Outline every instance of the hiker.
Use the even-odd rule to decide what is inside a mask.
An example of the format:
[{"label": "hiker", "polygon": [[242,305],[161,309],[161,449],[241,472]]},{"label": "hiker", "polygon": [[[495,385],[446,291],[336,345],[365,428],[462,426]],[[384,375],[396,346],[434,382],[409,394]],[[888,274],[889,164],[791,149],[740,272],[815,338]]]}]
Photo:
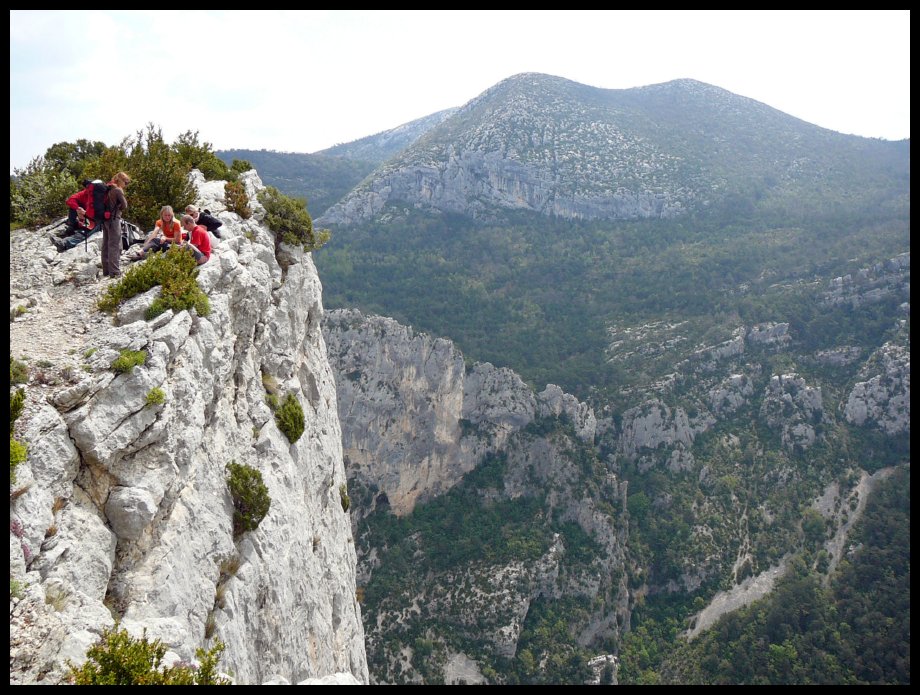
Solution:
[{"label": "hiker", "polygon": [[207,229],[201,224],[196,224],[195,219],[191,214],[185,214],[182,219],[182,226],[189,234],[188,246],[195,258],[197,264],[201,265],[205,263],[209,260],[211,252],[211,247],[210,240]]},{"label": "hiker", "polygon": [[222,235],[218,228],[222,226],[222,221],[212,216],[207,209],[200,213],[196,205],[188,205],[185,210],[186,214],[192,216],[196,224],[204,226],[208,232],[211,232],[217,239],[221,239]]},{"label": "hiker", "polygon": [[97,200],[101,201],[104,196],[105,186],[101,180],[83,180],[83,189],[68,198],[66,202],[69,209],[67,222],[62,232],[49,238],[60,253],[76,246],[101,229],[101,217],[97,218],[96,211]]},{"label": "hiker", "polygon": [[103,241],[101,250],[103,275],[107,277],[120,278],[120,260],[122,249],[121,220],[123,212],[129,207],[124,192],[131,179],[125,172],[119,172],[113,177],[106,195],[103,228]]},{"label": "hiker", "polygon": [[182,245],[182,229],[180,224],[175,218],[173,207],[166,205],[161,208],[159,217],[154,228],[147,237],[142,248],[131,260],[140,260],[145,258],[148,252],[166,251],[173,244]]},{"label": "hiker", "polygon": [[86,212],[75,212],[73,224],[68,221],[67,226],[62,234],[49,233],[49,238],[59,253],[73,248],[86,241],[89,237],[97,232],[101,229],[101,224],[96,224],[94,220],[87,217]]},{"label": "hiker", "polygon": [[[101,221],[101,218],[97,220],[96,209],[96,200],[102,196],[96,190],[97,186],[101,187],[104,193],[104,183],[100,180],[87,180],[83,181],[83,189],[69,197],[66,202],[69,209],[67,222],[64,236],[68,236],[82,228],[95,229]],[[90,222],[80,223],[81,216]]]}]

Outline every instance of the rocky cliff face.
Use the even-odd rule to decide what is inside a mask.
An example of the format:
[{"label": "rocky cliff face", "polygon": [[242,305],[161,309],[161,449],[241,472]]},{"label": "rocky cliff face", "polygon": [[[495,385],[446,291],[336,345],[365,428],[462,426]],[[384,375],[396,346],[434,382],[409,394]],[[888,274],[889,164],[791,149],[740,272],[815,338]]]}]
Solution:
[{"label": "rocky cliff face", "polygon": [[876,351],[861,371],[862,380],[857,382],[850,393],[844,407],[844,414],[847,421],[856,425],[874,427],[890,435],[910,433],[910,348],[891,344],[886,344]]},{"label": "rocky cliff face", "polygon": [[395,514],[410,513],[417,501],[430,499],[453,486],[489,452],[503,448],[511,435],[527,426],[536,416],[563,415],[571,420],[583,441],[594,440],[596,422],[592,410],[552,384],[537,395],[512,371],[481,362],[466,370],[462,355],[449,340],[419,334],[387,317],[365,316],[356,310],[338,310],[326,313],[323,331],[335,371],[348,474],[383,493]]},{"label": "rocky cliff face", "polygon": [[[22,230],[11,234],[11,345],[12,356],[29,358],[31,378],[26,387],[27,406],[16,432],[29,446],[28,460],[19,467],[16,496],[11,499],[10,574],[25,590],[11,601],[11,683],[58,682],[68,658],[79,663],[102,629],[119,622],[133,633],[161,639],[170,649],[168,659],[194,660],[195,649],[221,639],[226,645],[220,667],[239,683],[284,682],[345,672],[367,683],[364,637],[355,590],[355,547],[339,489],[345,482],[335,388],[320,327],[322,317],[321,286],[310,255],[286,247],[279,264],[271,233],[255,219],[245,221],[224,209],[222,183],[197,181],[201,202],[225,221],[211,260],[200,269],[199,282],[210,299],[210,315],[168,312],[151,321],[136,320],[127,306],[113,325],[93,305],[106,281],[98,282],[98,248],[93,244],[58,255],[41,234]],[[225,468],[233,460],[259,469],[271,495],[271,508],[258,529],[235,539]],[[278,428],[264,398],[266,374],[299,400],[306,415],[306,432],[292,445]],[[127,373],[115,375],[109,365],[122,349],[144,350],[146,362]],[[251,195],[261,184],[253,171],[244,178]],[[154,387],[166,394],[162,404],[147,403]],[[134,303],[150,303],[152,293]]]},{"label": "rocky cliff face", "polygon": [[[419,334],[393,320],[347,309],[327,313],[323,327],[339,391],[339,408],[348,473],[356,490],[367,490],[353,514],[359,539],[359,584],[368,585],[368,648],[374,663],[371,676],[375,682],[419,682],[439,678],[479,682],[497,659],[513,659],[519,653],[521,637],[536,602],[570,601],[588,607],[572,620],[574,641],[583,648],[619,634],[629,625],[629,602],[624,568],[626,560],[625,484],[609,474],[598,483],[589,452],[596,436],[597,421],[591,409],[553,384],[537,395],[514,372],[485,363],[465,368],[463,357],[450,341]],[[442,552],[436,561],[426,556],[434,552],[425,534],[412,534],[381,545],[370,540],[388,512],[407,517],[417,505],[434,501],[480,470],[489,459],[494,483],[474,494],[486,515],[490,506],[500,503],[532,520],[523,524],[528,541],[515,548],[496,538],[496,550],[457,564]],[[414,561],[400,573],[399,586],[382,594],[373,583],[379,573],[392,573],[394,545],[409,547]],[[413,634],[422,634],[437,647],[435,655],[421,655]],[[548,521],[570,530],[569,534],[554,532]],[[469,648],[475,644],[486,645],[484,653]],[[579,543],[591,543],[591,551],[586,553]]]}]

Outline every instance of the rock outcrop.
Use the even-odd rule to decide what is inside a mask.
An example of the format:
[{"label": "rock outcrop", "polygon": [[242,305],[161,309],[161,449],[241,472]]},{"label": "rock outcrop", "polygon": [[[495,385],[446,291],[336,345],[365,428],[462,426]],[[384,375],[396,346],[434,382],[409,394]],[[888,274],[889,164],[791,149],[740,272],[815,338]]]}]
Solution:
[{"label": "rock outcrop", "polygon": [[849,305],[854,308],[864,305],[878,302],[890,297],[902,297],[909,302],[910,290],[910,253],[906,252],[888,260],[860,270],[854,274],[849,274],[833,279],[823,297],[823,303],[828,306]]},{"label": "rock outcrop", "polygon": [[[494,503],[540,505],[528,525],[534,543],[546,542],[537,557],[532,546],[498,554],[500,559],[475,556],[456,565],[424,564],[427,546],[417,533],[395,541],[413,556],[412,566],[400,572],[399,585],[381,596],[378,589],[368,608],[367,641],[375,668],[371,676],[375,682],[420,682],[418,643],[405,637],[419,630],[453,654],[437,667],[443,679],[481,681],[480,667],[516,656],[526,620],[535,601],[576,597],[592,607],[575,627],[579,644],[590,645],[619,634],[629,625],[629,602],[626,578],[626,485],[609,472],[605,477],[593,468],[591,450],[599,426],[592,410],[554,384],[537,394],[512,371],[482,362],[465,369],[463,357],[452,342],[417,333],[389,318],[366,316],[355,310],[335,310],[325,316],[324,331],[339,390],[339,406],[349,478],[373,493],[362,498],[369,503],[352,514],[359,539],[359,583],[368,585],[369,596],[377,572],[393,572],[385,563],[392,547],[368,544],[377,515],[363,521],[383,506],[401,516],[449,491],[488,458],[492,467],[483,512]],[[593,553],[579,560],[579,548],[546,525],[549,518],[592,541]],[[489,655],[480,655],[478,663],[460,649],[464,639],[489,645]]]},{"label": "rock outcrop", "polygon": [[[95,309],[97,256],[80,248],[60,254],[46,252],[44,237],[24,230],[11,233],[11,298],[36,300],[10,327],[13,356],[40,356],[46,367],[33,369],[18,436],[29,445],[29,458],[18,470],[20,491],[11,505],[11,578],[27,588],[11,602],[11,683],[59,682],[67,658],[79,663],[102,629],[119,622],[133,633],[161,639],[169,648],[167,659],[195,660],[195,649],[219,639],[226,645],[220,667],[240,683],[291,682],[343,673],[364,683],[368,678],[360,608],[355,596],[355,553],[349,520],[339,497],[345,480],[335,388],[320,327],[322,317],[321,286],[310,254],[286,247],[284,268],[277,260],[273,235],[259,222],[261,207],[250,221],[224,210],[223,183],[198,179],[199,201],[224,220],[223,237],[197,278],[210,300],[210,314],[170,311],[151,321],[127,321],[124,311],[114,327]],[[235,537],[225,467],[233,461],[259,469],[271,496],[271,508],[257,530]],[[266,402],[265,377],[298,400],[306,416],[303,436],[294,444],[280,431]],[[114,375],[109,365],[123,349],[144,351],[145,363],[126,373]],[[262,185],[252,171],[242,178],[251,195]],[[163,392],[164,400],[147,399],[153,388]]]},{"label": "rock outcrop", "polygon": [[910,349],[888,343],[876,351],[861,371],[862,380],[855,384],[848,397],[844,409],[845,418],[849,423],[861,426],[873,426],[890,435],[910,433]]},{"label": "rock outcrop", "polygon": [[623,424],[619,444],[620,453],[629,459],[633,459],[645,450],[656,449],[660,446],[682,445],[687,448],[692,443],[694,434],[686,412],[681,408],[671,408],[659,401],[654,400],[628,410],[623,415]]},{"label": "rock outcrop", "polygon": [[357,310],[337,310],[326,313],[323,330],[336,377],[348,475],[385,494],[388,503],[396,514],[409,513],[418,501],[429,499],[449,489],[478,464],[484,454],[503,448],[511,435],[523,429],[537,417],[563,416],[570,420],[583,441],[593,441],[597,422],[591,409],[553,384],[537,395],[511,370],[480,362],[466,370],[462,355],[449,340],[422,335],[388,317],[365,316]]},{"label": "rock outcrop", "polygon": [[780,430],[783,446],[791,450],[795,447],[806,449],[813,445],[817,439],[816,426],[820,424],[823,418],[823,402],[821,388],[809,386],[802,377],[794,373],[779,375],[773,375],[763,395],[760,414],[771,428]]}]

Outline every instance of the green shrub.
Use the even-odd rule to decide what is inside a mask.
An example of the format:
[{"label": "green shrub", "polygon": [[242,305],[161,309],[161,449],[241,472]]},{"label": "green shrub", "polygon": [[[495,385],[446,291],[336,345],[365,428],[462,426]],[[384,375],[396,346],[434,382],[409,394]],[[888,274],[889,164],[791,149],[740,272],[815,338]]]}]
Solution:
[{"label": "green shrub", "polygon": [[10,597],[13,598],[20,599],[24,596],[25,584],[21,581],[10,578]]},{"label": "green shrub", "polygon": [[10,485],[16,484],[17,476],[17,471],[18,465],[24,462],[27,457],[27,446],[10,435]]},{"label": "green shrub", "polygon": [[350,498],[347,492],[347,488],[345,483],[342,483],[339,488],[340,497],[340,501],[343,509],[343,511],[347,513],[350,507]]},{"label": "green shrub", "polygon": [[234,506],[234,536],[237,537],[248,531],[255,530],[269,511],[271,501],[268,490],[263,481],[261,473],[253,467],[233,461],[227,467],[228,474],[227,483]]},{"label": "green shrub", "polygon": [[97,348],[95,347],[91,347],[85,351],[83,355],[85,359],[89,359],[90,358],[94,355],[97,350]]},{"label": "green shrub", "polygon": [[101,156],[106,149],[106,145],[100,141],[91,141],[84,139],[78,139],[75,143],[67,142],[56,143],[48,148],[44,155],[45,163],[54,171],[62,173],[69,173],[75,181],[80,181],[84,178],[84,172],[88,162]]},{"label": "green shrub", "polygon": [[57,171],[42,156],[33,159],[25,169],[15,169],[11,178],[10,205],[12,219],[17,223],[28,226],[37,226],[47,224],[67,213],[66,201],[68,197],[79,190],[79,184],[68,171]]},{"label": "green shrub", "polygon": [[254,168],[252,164],[248,160],[242,159],[233,159],[230,170],[238,175],[250,170]]},{"label": "green shrub", "polygon": [[225,198],[227,209],[238,214],[242,219],[249,219],[252,215],[252,211],[249,205],[250,201],[243,184],[237,181],[234,181],[225,183]]},{"label": "green shrub", "polygon": [[25,383],[28,381],[28,367],[23,363],[15,359],[10,354],[10,385],[16,384]]},{"label": "green shrub", "polygon": [[13,437],[16,421],[21,415],[24,407],[25,395],[25,390],[20,388],[10,394],[10,485],[16,484],[16,472],[19,464],[23,463],[27,457],[27,446]]},{"label": "green shrub", "polygon": [[14,431],[14,423],[21,415],[24,408],[25,394],[24,389],[20,388],[10,393],[10,435],[13,435]]},{"label": "green shrub", "polygon": [[276,421],[280,430],[283,432],[292,444],[299,440],[303,433],[305,428],[305,418],[303,409],[295,395],[288,392],[280,408],[275,413]]},{"label": "green shrub", "polygon": [[173,146],[173,150],[189,171],[194,168],[200,170],[206,180],[235,180],[237,176],[236,172],[229,169],[226,164],[213,151],[211,143],[198,141],[198,132],[189,130],[179,136]]},{"label": "green shrub", "polygon": [[300,246],[307,252],[319,249],[329,240],[330,234],[328,230],[314,230],[312,220],[307,210],[305,201],[287,196],[274,187],[269,186],[259,192],[258,198],[266,210],[265,224],[276,234],[276,240],[295,246]]},{"label": "green shrub", "polygon": [[100,640],[88,650],[86,663],[79,667],[68,661],[71,679],[75,685],[229,685],[230,681],[217,675],[217,663],[226,645],[218,641],[210,650],[197,649],[196,654],[200,664],[197,669],[181,663],[167,668],[161,666],[167,647],[158,639],[151,641],[144,635],[138,639],[133,638],[116,624],[113,629],[104,629]]},{"label": "green shrub", "polygon": [[277,412],[281,406],[280,395],[280,387],[276,378],[269,373],[262,371],[262,380],[263,386],[266,391],[265,401],[273,412]]},{"label": "green shrub", "polygon": [[267,372],[263,371],[261,375],[263,386],[267,393],[278,394],[280,390],[278,382],[274,376]]},{"label": "green shrub", "polygon": [[162,389],[155,387],[150,390],[147,395],[145,400],[146,406],[155,406],[162,405],[165,401],[165,393]]},{"label": "green shrub", "polygon": [[109,286],[97,303],[99,309],[112,314],[122,302],[146,291],[157,285],[162,286],[160,295],[145,312],[145,317],[148,321],[169,309],[177,311],[194,309],[201,317],[210,314],[209,300],[197,283],[197,265],[191,253],[186,249],[173,246],[165,253],[154,253],[145,261],[131,266],[119,281]]},{"label": "green shrub", "polygon": [[129,350],[126,349],[121,351],[119,357],[114,360],[109,367],[117,374],[131,372],[135,366],[139,366],[144,364],[146,360],[146,352]]}]

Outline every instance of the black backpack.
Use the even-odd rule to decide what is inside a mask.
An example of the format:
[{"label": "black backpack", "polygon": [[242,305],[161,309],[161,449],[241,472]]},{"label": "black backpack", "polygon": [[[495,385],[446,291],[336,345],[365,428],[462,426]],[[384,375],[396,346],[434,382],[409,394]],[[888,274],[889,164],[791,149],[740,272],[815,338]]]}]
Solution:
[{"label": "black backpack", "polygon": [[89,183],[93,188],[93,203],[96,216],[96,222],[101,223],[104,219],[108,219],[111,215],[106,215],[106,209],[107,195],[111,186],[102,182],[101,180],[94,180]]},{"label": "black backpack", "polygon": [[206,209],[199,214],[197,223],[205,227],[209,232],[213,233],[222,226],[223,222],[212,215],[209,210]]},{"label": "black backpack", "polygon": [[120,222],[122,248],[124,252],[129,249],[132,245],[145,242],[145,236],[139,227],[123,219]]}]

